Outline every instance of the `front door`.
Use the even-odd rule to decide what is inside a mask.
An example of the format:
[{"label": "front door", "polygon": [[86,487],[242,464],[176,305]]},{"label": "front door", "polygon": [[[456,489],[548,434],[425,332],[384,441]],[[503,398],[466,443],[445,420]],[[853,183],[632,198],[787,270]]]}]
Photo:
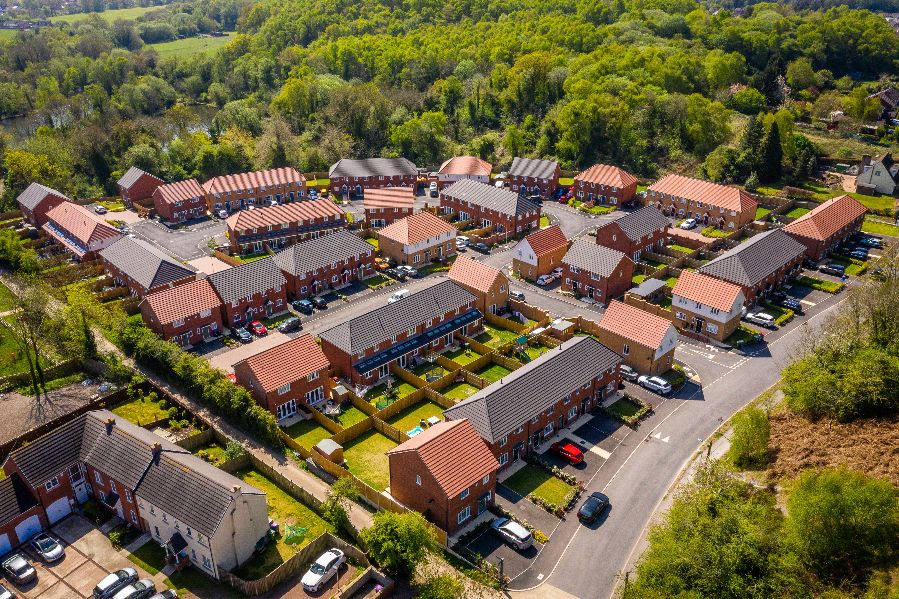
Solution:
[{"label": "front door", "polygon": [[481,514],[487,510],[487,506],[489,491],[481,496],[478,501],[477,510],[477,514]]},{"label": "front door", "polygon": [[695,331],[698,333],[702,333],[704,328],[705,320],[701,318],[695,318],[694,324],[695,326]]},{"label": "front door", "polygon": [[271,318],[273,311],[273,304],[272,302],[268,302],[265,307],[266,316]]}]

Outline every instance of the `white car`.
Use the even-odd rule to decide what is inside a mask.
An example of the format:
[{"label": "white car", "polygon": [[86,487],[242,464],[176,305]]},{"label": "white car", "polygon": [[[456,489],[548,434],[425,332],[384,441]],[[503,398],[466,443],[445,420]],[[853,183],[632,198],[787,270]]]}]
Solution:
[{"label": "white car", "polygon": [[764,312],[757,312],[755,313],[751,313],[746,316],[746,320],[769,329],[776,328],[776,319],[772,316]]},{"label": "white car", "polygon": [[670,393],[672,389],[670,384],[662,378],[655,376],[649,376],[643,375],[637,379],[638,384],[661,395],[666,395]]},{"label": "white car", "polygon": [[33,548],[46,563],[54,562],[64,557],[64,550],[62,546],[56,539],[45,533],[41,533],[32,539],[31,543]]},{"label": "white car", "polygon": [[503,540],[515,548],[521,551],[525,550],[533,546],[533,537],[529,531],[516,521],[506,518],[498,517],[491,522],[491,527],[498,533]]},{"label": "white car", "polygon": [[456,238],[456,243],[458,246],[461,242],[461,244],[467,246],[470,244],[470,238],[466,236],[462,235],[457,235]]},{"label": "white car", "polygon": [[555,267],[551,273],[554,277],[558,278],[562,276],[563,271],[562,267]]},{"label": "white car", "polygon": [[681,223],[680,228],[684,230],[694,229],[698,224],[697,220],[693,218],[688,218]]},{"label": "white car", "polygon": [[438,186],[436,182],[431,182],[429,186],[429,195],[432,197],[437,197],[438,193]]},{"label": "white car", "polygon": [[227,211],[223,210],[219,210],[218,213],[218,218],[221,219],[227,219],[228,215]]},{"label": "white car", "polygon": [[16,599],[16,596],[8,589],[4,585],[0,584],[0,599]]},{"label": "white car", "polygon": [[308,592],[316,592],[320,590],[322,586],[332,578],[338,575],[338,571],[341,565],[345,563],[346,559],[344,554],[340,549],[332,548],[320,556],[310,568],[302,577],[301,582],[304,589]]},{"label": "white car", "polygon": [[95,213],[101,215],[106,214],[108,211],[104,206],[100,205],[96,205],[94,209]]},{"label": "white car", "polygon": [[391,304],[401,300],[410,295],[410,291],[407,289],[401,289],[392,294],[388,300],[388,304]]},{"label": "white car", "polygon": [[510,290],[509,293],[509,297],[516,300],[521,301],[525,301],[525,294],[522,292],[518,290]]},{"label": "white car", "polygon": [[545,274],[539,276],[536,281],[536,285],[545,286],[551,283],[555,280],[555,276],[551,274]]}]

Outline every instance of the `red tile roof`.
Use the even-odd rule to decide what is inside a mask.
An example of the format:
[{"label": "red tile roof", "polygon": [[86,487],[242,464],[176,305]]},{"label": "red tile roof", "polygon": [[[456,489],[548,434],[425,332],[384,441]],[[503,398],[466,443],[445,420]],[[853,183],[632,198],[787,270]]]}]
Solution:
[{"label": "red tile roof", "polygon": [[725,312],[729,312],[742,292],[741,287],[732,283],[699,273],[687,270],[683,270],[671,294],[683,297],[688,300],[700,303]]},{"label": "red tile roof", "polygon": [[600,328],[607,330],[640,345],[654,349],[658,349],[673,326],[670,320],[656,315],[619,301],[613,300],[605,312],[599,324]]},{"label": "red tile roof", "polygon": [[86,247],[96,242],[107,239],[118,238],[122,236],[120,232],[90,210],[82,206],[69,202],[63,202],[47,212],[48,223],[43,226],[52,236],[69,247],[73,247],[66,240],[62,232],[73,238]]},{"label": "red tile roof", "polygon": [[333,221],[343,217],[344,213],[333,201],[325,199],[306,200],[280,205],[239,211],[225,220],[229,228],[239,230],[264,227],[299,221],[306,221],[318,218],[330,217]]},{"label": "red tile roof", "polygon": [[484,160],[473,156],[456,156],[445,161],[441,166],[438,172],[441,174],[462,175],[471,175],[490,176],[492,169],[492,165]]},{"label": "red tile roof", "polygon": [[264,392],[274,391],[283,385],[304,379],[310,374],[330,367],[330,363],[311,334],[307,333],[252,356],[242,361],[247,365],[261,385]]},{"label": "red tile roof", "polygon": [[848,225],[864,215],[867,211],[866,207],[850,196],[844,195],[826,201],[784,227],[784,231],[799,236],[821,241],[825,241]]},{"label": "red tile roof", "polygon": [[154,193],[154,199],[158,198],[160,202],[172,204],[183,201],[204,197],[204,190],[195,179],[189,179],[159,186]]},{"label": "red tile roof", "polygon": [[504,277],[501,271],[493,267],[467,256],[459,256],[454,263],[448,273],[448,278],[467,288],[472,288],[485,293],[489,292],[491,287],[498,277]]},{"label": "red tile roof", "polygon": [[409,209],[413,208],[415,196],[414,188],[410,187],[386,187],[382,188],[366,188],[364,191],[363,205],[365,209],[384,208],[404,208]]},{"label": "red tile roof", "polygon": [[491,451],[472,425],[466,418],[452,421],[444,421],[432,426],[391,450],[387,451],[388,456],[409,452],[416,452],[447,497],[455,497],[488,474],[492,474],[498,470],[499,464]]},{"label": "red tile roof", "polygon": [[378,235],[395,241],[404,245],[413,245],[424,241],[431,240],[444,233],[455,233],[457,228],[429,212],[421,212],[397,221],[380,230]]},{"label": "red tile roof", "polygon": [[595,164],[574,177],[575,182],[580,180],[585,182],[614,187],[622,188],[637,183],[637,178],[628,172],[618,167],[602,164]]},{"label": "red tile roof", "polygon": [[558,225],[554,225],[530,234],[525,239],[528,243],[536,256],[540,257],[549,253],[562,247],[568,248],[568,240]]},{"label": "red tile roof", "polygon": [[237,192],[244,192],[249,189],[255,190],[262,187],[284,186],[290,184],[296,184],[301,188],[305,182],[305,177],[292,167],[285,167],[265,170],[225,175],[212,178],[203,184],[203,189],[208,193]]},{"label": "red tile roof", "polygon": [[647,191],[647,202],[654,201],[653,192],[664,194],[678,198],[683,198],[709,205],[740,212],[750,210],[754,211],[758,204],[752,195],[741,189],[674,174],[670,174],[650,186]]},{"label": "red tile roof", "polygon": [[177,320],[196,315],[205,310],[220,310],[221,301],[207,278],[149,294],[144,299],[161,324],[170,324]]}]

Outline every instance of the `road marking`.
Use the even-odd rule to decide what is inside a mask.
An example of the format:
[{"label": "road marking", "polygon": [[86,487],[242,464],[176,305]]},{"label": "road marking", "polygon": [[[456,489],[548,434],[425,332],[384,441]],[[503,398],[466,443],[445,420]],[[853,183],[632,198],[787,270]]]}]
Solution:
[{"label": "road marking", "polygon": [[542,581],[544,577],[544,574],[540,573],[539,575],[538,573],[537,579]]}]

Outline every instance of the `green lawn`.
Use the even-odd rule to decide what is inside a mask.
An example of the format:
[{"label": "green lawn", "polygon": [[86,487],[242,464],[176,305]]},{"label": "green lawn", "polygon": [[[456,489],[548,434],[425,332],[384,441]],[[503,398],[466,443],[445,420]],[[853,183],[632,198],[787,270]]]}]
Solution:
[{"label": "green lawn", "polygon": [[236,256],[232,257],[238,260],[244,264],[253,262],[262,259],[269,257],[269,253],[264,252],[256,254],[251,254]]},{"label": "green lawn", "polygon": [[550,347],[540,344],[534,344],[526,347],[525,352],[532,360],[537,358],[551,349]]},{"label": "green lawn", "polygon": [[152,539],[127,556],[129,560],[152,576],[163,570],[166,564],[164,550]]},{"label": "green lawn", "polygon": [[389,466],[386,452],[399,445],[389,438],[375,430],[371,430],[344,445],[344,455],[351,473],[377,490],[382,491],[389,486]]},{"label": "green lawn", "polygon": [[641,256],[640,262],[650,265],[652,268],[657,269],[665,265],[664,263]]},{"label": "green lawn", "polygon": [[426,420],[434,415],[442,418],[443,409],[440,405],[428,400],[424,400],[402,411],[388,420],[391,425],[404,432],[407,432],[420,424],[420,420]]},{"label": "green lawn", "polygon": [[411,369],[413,373],[421,378],[427,380],[428,375],[435,375],[440,377],[445,376],[448,372],[447,370],[435,362],[431,363],[427,361],[424,361]]},{"label": "green lawn", "polygon": [[499,364],[491,364],[475,372],[474,373],[492,383],[509,374],[513,371]]},{"label": "green lawn", "polygon": [[787,218],[794,218],[792,219],[798,218],[810,212],[810,210],[800,207],[795,207],[790,210],[783,215]]},{"label": "green lawn", "polygon": [[[651,302],[661,307],[666,309],[670,309],[672,304],[672,297],[664,294],[657,299]],[[673,287],[673,285],[670,286]]]},{"label": "green lawn", "polygon": [[523,496],[534,495],[556,505],[562,504],[566,497],[574,487],[540,468],[529,464],[505,480],[503,484]]},{"label": "green lawn", "polygon": [[353,425],[366,419],[368,415],[353,405],[350,409],[343,410],[337,418],[338,423],[344,428],[348,428]]},{"label": "green lawn", "polygon": [[560,177],[559,180],[559,184],[560,186],[569,187],[573,185],[574,181],[573,177]]},{"label": "green lawn", "polygon": [[225,461],[225,448],[215,442],[192,449],[191,453],[200,457],[209,463],[217,467]]},{"label": "green lawn", "polygon": [[0,282],[0,311],[6,311],[10,310],[14,308],[15,297],[9,288],[4,285]]},{"label": "green lawn", "polygon": [[719,229],[714,226],[709,226],[702,230],[701,235],[712,238],[722,238],[728,236],[730,232]]},{"label": "green lawn", "polygon": [[14,39],[19,30],[12,29],[0,29],[0,42],[6,42]]},{"label": "green lawn", "polygon": [[481,357],[481,354],[470,348],[464,349],[460,348],[455,350],[446,352],[443,355],[457,364],[461,366],[465,366],[471,362],[476,360]]},{"label": "green lawn", "polygon": [[771,302],[764,302],[763,304],[762,311],[774,317],[777,325],[781,326],[786,323],[788,319],[794,315],[794,311],[769,303]]},{"label": "green lawn", "polygon": [[834,256],[830,256],[830,262],[839,264],[843,266],[847,275],[854,276],[860,276],[866,271],[868,266],[867,262],[846,257]]},{"label": "green lawn", "polygon": [[672,244],[665,247],[671,250],[683,253],[690,253],[694,251],[693,249],[683,246],[676,244]]},{"label": "green lawn", "polygon": [[674,288],[679,278],[674,276],[670,276],[665,279],[666,285],[667,287]]},{"label": "green lawn", "polygon": [[755,216],[755,220],[760,220],[767,216],[773,210],[759,206],[758,206],[756,210]]},{"label": "green lawn", "polygon": [[485,331],[474,337],[474,339],[493,348],[497,348],[518,338],[519,334],[509,330],[499,328],[484,324]]},{"label": "green lawn", "polygon": [[550,220],[548,216],[546,215],[541,215],[540,221],[539,225],[541,229],[546,228],[550,226]]},{"label": "green lawn", "polygon": [[298,443],[305,448],[311,449],[319,442],[329,437],[333,434],[313,419],[307,420],[302,420],[284,429],[284,432]]},{"label": "green lawn", "polygon": [[374,247],[374,248],[379,249],[379,239],[375,237],[369,237],[364,240]]},{"label": "green lawn", "polygon": [[218,50],[227,44],[234,38],[235,34],[231,32],[219,37],[190,37],[183,39],[153,44],[146,46],[155,50],[161,58],[172,57],[183,57],[193,55],[211,53]]},{"label": "green lawn", "polygon": [[637,274],[639,275],[634,275],[632,278],[632,282],[633,284],[638,285],[644,281],[648,278],[648,275],[642,274]]},{"label": "green lawn", "polygon": [[[871,210],[891,210],[893,206],[893,199],[889,196],[874,196],[853,192],[846,192],[841,189],[833,189],[815,182],[808,181],[798,187],[813,193],[811,199],[818,202],[822,202],[841,195],[850,195]],[[779,196],[783,186],[777,185],[758,187],[758,193],[762,195]],[[877,154],[883,151],[871,152],[870,146],[867,151],[863,148],[858,150],[855,154],[872,153]],[[813,134],[807,135],[814,140]],[[848,143],[852,140],[844,140]]]},{"label": "green lawn", "polygon": [[747,343],[753,340],[755,333],[755,331],[743,325],[739,325],[729,337],[724,341],[730,345],[737,346],[743,343]]},{"label": "green lawn", "polygon": [[115,414],[122,417],[131,422],[140,426],[153,421],[161,419],[167,416],[167,407],[162,407],[168,403],[162,398],[153,401],[147,397],[136,398],[120,405],[110,410]]},{"label": "green lawn", "polygon": [[617,416],[623,418],[627,418],[635,416],[643,407],[627,398],[623,397],[606,407],[608,411]]},{"label": "green lawn", "polygon": [[[236,477],[266,493],[269,517],[280,525],[281,532],[262,554],[255,555],[247,562],[235,570],[234,574],[246,580],[255,580],[263,577],[289,558],[298,550],[331,528],[322,518],[311,509],[287,493],[259,472],[252,469],[246,469],[235,472]],[[299,526],[308,529],[302,540],[293,545],[286,544],[284,534],[286,525]]]},{"label": "green lawn", "polygon": [[893,237],[899,237],[899,226],[868,218],[863,221],[861,228],[862,231],[871,234],[888,236]]},{"label": "green lawn", "polygon": [[803,275],[796,279],[797,284],[830,293],[834,294],[841,290],[843,286],[843,283],[830,281]]},{"label": "green lawn", "polygon": [[[379,401],[385,399],[386,383],[382,383],[373,387],[364,395],[363,399],[370,403],[375,404]],[[394,381],[393,387],[396,393],[396,399],[402,398],[416,390],[416,387],[404,381]]]},{"label": "green lawn", "polygon": [[460,401],[472,395],[478,391],[478,389],[472,385],[466,382],[461,382],[457,383],[454,383],[445,388],[441,393],[446,397],[455,401]]},{"label": "green lawn", "polygon": [[390,280],[385,277],[381,275],[376,275],[363,280],[362,279],[361,283],[370,289],[377,289],[382,287],[387,284]]},{"label": "green lawn", "polygon": [[91,15],[97,15],[110,24],[119,19],[130,20],[134,20],[151,10],[161,8],[157,6],[151,6],[149,7],[137,7],[107,10],[100,12],[67,14],[51,17],[50,21],[54,23],[71,23],[88,18]]}]

